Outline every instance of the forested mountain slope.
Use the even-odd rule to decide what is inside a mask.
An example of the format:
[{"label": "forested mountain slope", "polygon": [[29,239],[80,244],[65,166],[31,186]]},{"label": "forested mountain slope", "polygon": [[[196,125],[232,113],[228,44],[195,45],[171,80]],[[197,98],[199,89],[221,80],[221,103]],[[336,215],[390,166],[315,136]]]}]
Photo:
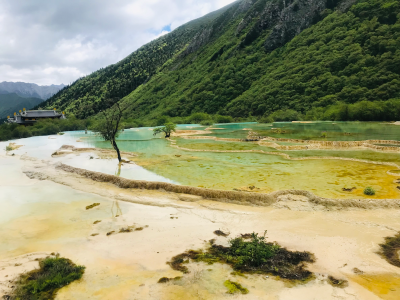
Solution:
[{"label": "forested mountain slope", "polygon": [[69,86],[66,87],[42,104],[40,105],[45,108],[56,108],[76,115],[76,117],[83,118],[93,115],[102,109],[108,108],[103,100],[113,98],[119,99],[127,95],[149,79],[155,74],[160,67],[185,47],[190,42],[197,32],[201,31],[207,24],[231,6],[228,6],[203,17],[192,21],[161,37],[143,46],[121,61],[115,64],[99,70],[88,76],[79,79]]},{"label": "forested mountain slope", "polygon": [[[400,97],[400,6],[398,0],[240,0],[209,17],[184,25],[173,32],[146,45],[118,64],[110,66],[80,80],[66,88],[47,102],[48,107],[57,107],[83,118],[94,114],[103,108],[102,101],[106,98],[125,97],[121,100],[130,106],[125,117],[143,120],[153,120],[161,116],[178,117],[187,116],[197,112],[244,117],[252,116],[261,117],[278,110],[293,109],[311,119],[328,118],[342,120],[350,119],[369,120],[391,120],[398,117],[387,112],[395,111],[400,117],[400,100],[390,100]],[[356,113],[367,108],[374,114],[368,112]]]},{"label": "forested mountain slope", "polygon": [[16,112],[23,109],[24,108],[29,109],[43,102],[43,99],[39,98],[29,97],[22,97],[18,95],[15,93],[5,94],[1,94],[0,92],[0,119],[3,119],[7,117],[7,116],[11,116]]},{"label": "forested mountain slope", "polygon": [[[363,110],[373,101],[382,101],[400,97],[400,1],[388,0],[331,1],[261,1],[243,1],[230,8],[225,14],[215,20],[213,25],[203,31],[181,55],[149,81],[123,100],[133,106],[129,117],[140,118],[155,118],[160,115],[177,116],[186,116],[196,112],[216,113],[235,117],[258,116],[268,115],[276,110],[293,109],[302,113],[312,113],[311,118],[320,118],[326,107],[344,104],[362,103],[357,108]],[[400,102],[372,103],[370,109],[375,109],[380,113],[370,118],[393,120],[400,115]],[[335,114],[332,119],[368,119],[368,116],[349,114],[346,104],[343,113],[339,108],[328,113]],[[397,110],[397,115],[392,116],[388,112]]]}]

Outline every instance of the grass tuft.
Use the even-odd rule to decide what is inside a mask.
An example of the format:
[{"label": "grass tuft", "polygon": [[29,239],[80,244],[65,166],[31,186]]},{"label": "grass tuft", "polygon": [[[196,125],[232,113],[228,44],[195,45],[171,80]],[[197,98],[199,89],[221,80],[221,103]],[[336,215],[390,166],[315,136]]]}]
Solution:
[{"label": "grass tuft", "polygon": [[239,283],[228,280],[227,279],[224,283],[225,287],[227,287],[228,291],[226,292],[229,294],[233,294],[237,293],[248,294],[249,292],[247,288],[242,287]]},{"label": "grass tuft", "polygon": [[221,236],[226,237],[230,234],[228,233],[224,233],[224,232],[220,230],[216,230],[215,232],[214,230],[214,234],[218,236]]},{"label": "grass tuft", "polygon": [[366,187],[364,190],[364,194],[367,195],[375,195],[376,192],[375,191],[372,187]]},{"label": "grass tuft", "polygon": [[343,279],[338,279],[332,276],[328,276],[328,284],[329,282],[332,286],[337,287],[344,288],[348,286],[348,281]]},{"label": "grass tuft", "polygon": [[181,279],[182,277],[169,278],[167,277],[163,277],[159,279],[158,283],[166,283],[170,281],[176,281]]},{"label": "grass tuft", "polygon": [[242,236],[229,240],[230,247],[226,247],[212,243],[207,251],[199,250],[190,250],[174,257],[168,263],[173,269],[185,273],[189,273],[188,268],[183,265],[189,263],[190,260],[212,264],[217,262],[231,265],[235,271],[243,273],[259,273],[270,274],[284,278],[294,280],[305,280],[312,277],[312,273],[305,269],[305,263],[314,261],[312,254],[307,252],[294,252],[281,247],[275,243],[269,243],[265,241],[265,236],[260,236],[256,233],[252,233],[250,241],[246,241]]},{"label": "grass tuft", "polygon": [[100,203],[93,203],[93,204],[86,206],[86,210],[87,210],[91,209],[100,205]]},{"label": "grass tuft", "polygon": [[395,266],[400,267],[400,233],[399,233],[393,237],[387,237],[385,238],[385,242],[384,244],[380,244],[381,249],[380,254],[391,264]]},{"label": "grass tuft", "polygon": [[54,258],[49,257],[39,261],[40,268],[20,276],[20,278],[16,280],[13,292],[4,299],[15,300],[23,299],[26,300],[42,300],[55,299],[56,294],[59,289],[82,277],[85,267],[76,265],[69,259],[57,256]]}]

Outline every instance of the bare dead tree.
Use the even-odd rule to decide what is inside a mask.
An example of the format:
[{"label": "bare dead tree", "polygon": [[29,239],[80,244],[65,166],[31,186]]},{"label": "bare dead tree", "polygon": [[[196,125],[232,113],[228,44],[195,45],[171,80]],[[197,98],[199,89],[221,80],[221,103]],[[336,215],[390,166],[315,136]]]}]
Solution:
[{"label": "bare dead tree", "polygon": [[117,101],[111,99],[108,101],[114,103],[109,109],[101,111],[102,114],[105,118],[101,120],[93,127],[93,131],[99,133],[105,141],[109,141],[114,149],[117,153],[118,159],[121,163],[121,158],[120,151],[116,142],[116,139],[123,128],[122,129],[121,119],[125,110],[129,107],[127,105],[123,106]]}]

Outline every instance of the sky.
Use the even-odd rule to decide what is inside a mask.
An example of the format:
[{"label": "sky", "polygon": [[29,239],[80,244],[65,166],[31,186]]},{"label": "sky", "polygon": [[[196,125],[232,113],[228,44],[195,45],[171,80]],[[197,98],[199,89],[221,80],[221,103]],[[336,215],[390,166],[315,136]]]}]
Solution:
[{"label": "sky", "polygon": [[38,85],[68,84],[101,68],[117,62],[130,54],[141,46],[158,37],[171,31],[183,24],[229,4],[235,0],[79,0],[0,0],[0,82],[4,81],[15,82],[19,81],[40,84]]}]

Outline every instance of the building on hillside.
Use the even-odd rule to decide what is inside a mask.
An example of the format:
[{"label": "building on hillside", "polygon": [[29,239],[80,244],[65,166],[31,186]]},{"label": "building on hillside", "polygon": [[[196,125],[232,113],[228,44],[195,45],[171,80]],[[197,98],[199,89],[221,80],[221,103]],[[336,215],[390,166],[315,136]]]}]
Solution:
[{"label": "building on hillside", "polygon": [[14,117],[12,117],[8,116],[7,119],[8,123],[16,123],[18,124],[27,126],[32,125],[39,120],[48,119],[66,119],[64,112],[60,113],[57,112],[56,109],[52,110],[34,110],[26,111],[24,107],[23,111],[19,110],[19,114],[15,113],[14,112]]}]

